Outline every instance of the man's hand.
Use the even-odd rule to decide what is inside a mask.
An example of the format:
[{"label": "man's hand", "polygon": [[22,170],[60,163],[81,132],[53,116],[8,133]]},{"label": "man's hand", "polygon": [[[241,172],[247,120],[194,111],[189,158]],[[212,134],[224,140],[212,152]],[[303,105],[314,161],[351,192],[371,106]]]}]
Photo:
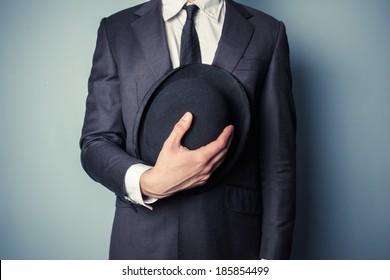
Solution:
[{"label": "man's hand", "polygon": [[207,181],[213,172],[223,161],[226,155],[233,136],[233,126],[230,125],[226,127],[216,140],[196,150],[190,150],[181,145],[181,140],[190,127],[192,120],[192,114],[187,112],[175,126],[170,135],[164,143],[154,167],[144,172],[140,179],[141,192],[147,196],[159,199],[170,196],[177,192],[199,186],[204,185]]}]

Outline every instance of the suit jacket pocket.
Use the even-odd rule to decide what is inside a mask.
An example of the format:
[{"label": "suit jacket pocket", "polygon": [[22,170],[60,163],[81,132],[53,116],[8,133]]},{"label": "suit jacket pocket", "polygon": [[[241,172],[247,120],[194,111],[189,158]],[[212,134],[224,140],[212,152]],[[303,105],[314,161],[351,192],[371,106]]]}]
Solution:
[{"label": "suit jacket pocket", "polygon": [[249,189],[233,186],[227,186],[225,199],[227,208],[228,208],[235,212],[242,213],[258,215],[261,215],[261,201],[260,192],[256,190]]}]

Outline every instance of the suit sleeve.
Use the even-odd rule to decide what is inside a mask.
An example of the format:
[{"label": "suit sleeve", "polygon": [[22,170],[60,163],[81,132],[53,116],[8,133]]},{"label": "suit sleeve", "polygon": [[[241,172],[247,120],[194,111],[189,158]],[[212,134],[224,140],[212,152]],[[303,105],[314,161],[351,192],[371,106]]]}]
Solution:
[{"label": "suit sleeve", "polygon": [[259,156],[263,210],[262,223],[262,234],[260,258],[269,259],[288,259],[290,255],[295,215],[296,155],[296,116],[292,92],[292,83],[289,58],[289,48],[284,24],[280,22],[280,26],[274,50],[269,66],[260,100],[259,120],[260,126],[259,130],[260,144]]},{"label": "suit sleeve", "polygon": [[130,166],[137,163],[141,163],[141,161],[129,155],[125,150],[125,141],[126,133],[122,118],[120,91],[120,85],[116,63],[111,51],[107,35],[105,20],[104,18],[100,24],[96,46],[93,58],[93,63],[90,76],[88,82],[88,94],[86,102],[86,112],[80,141],[81,155],[81,162],[83,167],[90,177],[103,185],[120,197],[124,198],[124,180],[126,172]]}]

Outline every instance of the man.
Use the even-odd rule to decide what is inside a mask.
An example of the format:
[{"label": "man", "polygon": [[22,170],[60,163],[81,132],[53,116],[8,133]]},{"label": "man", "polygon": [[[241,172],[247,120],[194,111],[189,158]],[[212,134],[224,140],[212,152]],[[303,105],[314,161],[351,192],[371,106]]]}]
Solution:
[{"label": "man", "polygon": [[251,110],[251,128],[243,151],[234,169],[215,186],[196,193],[189,193],[185,190],[205,187],[210,176],[222,164],[232,139],[234,127],[228,125],[216,140],[197,150],[188,150],[180,142],[191,125],[193,117],[189,111],[178,122],[167,139],[154,166],[148,166],[137,157],[133,147],[134,139],[133,132],[136,114],[141,101],[151,86],[165,74],[180,65],[180,49],[182,30],[188,14],[182,8],[187,0],[154,0],[120,12],[102,20],[99,30],[90,79],[85,118],[80,144],[82,165],[92,178],[114,192],[117,197],[110,249],[110,259],[287,259],[290,253],[295,209],[295,112],[291,90],[291,80],[288,45],[284,25],[268,15],[230,0],[200,0],[188,1],[187,5],[197,5],[198,11],[194,17],[200,48],[202,64],[210,64],[228,71],[241,82],[248,96]]}]

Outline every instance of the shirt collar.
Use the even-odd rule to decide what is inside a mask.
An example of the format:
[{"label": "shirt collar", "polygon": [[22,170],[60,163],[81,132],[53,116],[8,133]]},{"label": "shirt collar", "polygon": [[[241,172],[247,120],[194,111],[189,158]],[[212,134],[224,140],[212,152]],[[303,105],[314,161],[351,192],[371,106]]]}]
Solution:
[{"label": "shirt collar", "polygon": [[[198,6],[201,11],[214,21],[218,22],[220,14],[224,0],[194,0],[192,3]],[[188,0],[162,0],[162,12],[164,21],[167,21],[178,14],[184,5]]]}]

